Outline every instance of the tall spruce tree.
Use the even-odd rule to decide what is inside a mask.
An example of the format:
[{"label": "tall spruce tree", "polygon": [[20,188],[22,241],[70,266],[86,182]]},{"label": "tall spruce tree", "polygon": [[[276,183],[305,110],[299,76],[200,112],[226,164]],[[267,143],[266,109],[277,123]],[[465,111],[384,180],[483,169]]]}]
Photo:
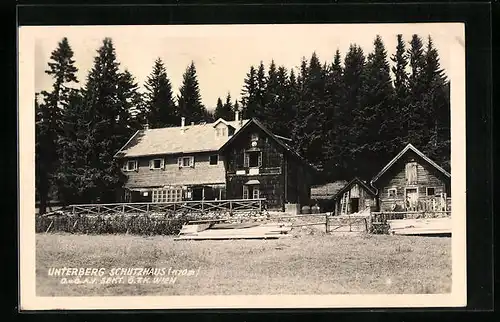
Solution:
[{"label": "tall spruce tree", "polygon": [[42,91],[43,101],[40,105],[36,100],[35,110],[36,108],[36,174],[37,189],[40,203],[39,211],[41,214],[45,213],[51,189],[54,186],[57,169],[59,165],[60,146],[58,142],[62,131],[61,118],[62,120],[62,113],[69,103],[69,98],[72,88],[78,81],[76,77],[77,68],[74,65],[73,52],[66,37],[58,43],[58,46],[51,54],[50,60],[48,64],[49,69],[44,71],[54,79],[52,91]]},{"label": "tall spruce tree", "polygon": [[244,82],[243,88],[241,92],[242,113],[242,117],[249,119],[256,116],[257,104],[257,72],[254,66],[251,66],[249,71],[246,75]]},{"label": "tall spruce tree", "polygon": [[83,106],[83,96],[81,90],[74,90],[70,92],[68,107],[64,111],[62,117],[62,134],[60,137],[60,161],[56,179],[59,198],[64,204],[88,202],[83,198],[83,194],[85,187],[81,183],[81,178],[83,178],[86,164],[83,155],[86,152],[83,145],[85,141],[89,127],[81,117],[84,111]]},{"label": "tall spruce tree", "polygon": [[154,63],[153,69],[151,73],[148,77],[145,83],[146,93],[146,98],[145,102],[146,108],[146,120],[150,128],[158,128],[178,125],[178,122],[176,112],[176,107],[174,101],[171,83],[167,75],[166,67],[161,59],[157,58]]},{"label": "tall spruce tree", "polygon": [[[357,175],[365,179],[372,177],[387,161],[390,156],[393,155],[394,137],[393,129],[399,125],[393,123],[394,119],[392,106],[393,94],[392,80],[390,74],[390,67],[387,58],[387,52],[380,36],[376,36],[374,43],[374,50],[368,55],[366,64],[363,75],[363,81],[360,98],[361,102],[360,106],[355,109],[354,123],[357,128],[357,135],[356,139],[358,146],[355,150],[354,159],[354,164],[356,169]],[[367,164],[365,160],[373,160]]]},{"label": "tall spruce tree", "polygon": [[309,61],[305,75],[302,75],[302,82],[301,96],[297,112],[298,121],[296,124],[295,136],[299,152],[310,162],[319,166],[323,166],[323,143],[325,112],[326,107],[325,96],[325,74],[322,66],[315,52],[314,52]]},{"label": "tall spruce tree", "polygon": [[422,149],[422,147],[426,145],[429,134],[425,119],[429,115],[423,100],[426,90],[426,82],[424,74],[425,62],[424,49],[422,41],[419,35],[413,34],[410,43],[410,48],[408,48],[409,63],[410,67],[409,84],[409,92],[410,96],[406,116],[407,139],[406,140],[407,143],[412,143],[418,148]]},{"label": "tall spruce tree", "polygon": [[178,105],[179,117],[185,117],[187,122],[193,122],[198,123],[205,120],[206,110],[201,101],[201,96],[198,83],[197,74],[194,62],[191,62],[183,75],[183,81],[179,91],[178,100]]},{"label": "tall spruce tree", "polygon": [[85,162],[82,175],[79,179],[82,192],[82,198],[89,202],[103,201],[108,202],[114,201],[124,182],[125,178],[118,164],[114,160],[113,156],[126,142],[129,138],[129,118],[124,116],[128,111],[123,99],[123,93],[125,89],[121,86],[124,79],[123,74],[119,72],[119,64],[116,58],[115,48],[110,38],[104,38],[102,46],[98,49],[94,64],[88,75],[84,90],[82,118],[84,122],[83,127],[86,134],[82,141],[83,152],[81,156]]},{"label": "tall spruce tree", "polygon": [[263,104],[259,113],[259,117],[262,122],[272,131],[276,132],[280,116],[278,111],[280,102],[280,94],[279,89],[277,68],[273,59],[269,66],[268,73],[265,82],[261,81],[261,86],[265,86],[264,94],[261,101]]},{"label": "tall spruce tree", "polygon": [[409,90],[409,76],[407,71],[408,61],[408,54],[406,50],[405,43],[401,34],[397,34],[397,41],[396,52],[392,55],[391,59],[394,64],[392,68],[392,72],[394,76],[394,103],[393,101],[394,109],[394,122],[400,126],[394,127],[393,130],[396,138],[400,138],[394,144],[394,148],[400,150],[407,144],[408,136],[408,124],[407,120],[409,112],[410,95]]},{"label": "tall spruce tree", "polygon": [[343,82],[342,78],[343,74],[343,69],[341,60],[340,51],[336,50],[333,62],[327,71],[325,83],[325,100],[327,105],[325,111],[325,140],[323,152],[325,163],[324,171],[326,180],[334,178],[338,169],[339,160],[337,159],[339,149],[335,140],[337,135],[340,135],[339,130],[340,106],[342,102],[343,86]]},{"label": "tall spruce tree", "polygon": [[255,114],[254,116],[262,121],[264,121],[266,117],[265,112],[265,108],[267,100],[267,94],[266,96],[267,88],[267,79],[265,66],[262,60],[257,68],[256,77],[256,93],[255,102],[256,100]]},{"label": "tall spruce tree", "polygon": [[428,156],[443,166],[450,171],[450,163],[449,165],[451,150],[450,141],[451,137],[450,122],[451,122],[449,88],[449,83],[443,70],[440,65],[439,56],[437,51],[430,36],[429,35],[425,53],[425,67],[423,71],[423,77],[425,80],[425,93],[423,99],[425,106],[425,110],[429,111],[426,126],[429,130],[429,135],[427,140],[427,144],[424,149]]},{"label": "tall spruce tree", "polygon": [[339,179],[348,179],[358,175],[358,167],[356,167],[356,161],[353,157],[361,144],[360,137],[360,128],[354,122],[355,113],[361,109],[361,100],[366,60],[363,50],[357,44],[351,44],[347,53],[344,59],[343,85],[342,102],[339,106],[338,117],[337,134],[334,141],[338,149],[338,159]]}]

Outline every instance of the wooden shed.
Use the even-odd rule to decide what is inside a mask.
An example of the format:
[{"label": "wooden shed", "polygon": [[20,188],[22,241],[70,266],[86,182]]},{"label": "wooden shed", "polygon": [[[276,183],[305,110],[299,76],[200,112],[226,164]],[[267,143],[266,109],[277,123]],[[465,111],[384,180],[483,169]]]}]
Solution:
[{"label": "wooden shed", "polygon": [[405,148],[388,163],[371,181],[371,186],[378,190],[378,204],[380,211],[450,211],[450,188],[451,178],[450,174],[412,145],[408,144]]},{"label": "wooden shed", "polygon": [[364,182],[358,178],[354,178],[334,195],[335,209],[335,215],[342,215],[353,214],[364,210],[367,208],[371,208],[376,206],[376,192]]}]

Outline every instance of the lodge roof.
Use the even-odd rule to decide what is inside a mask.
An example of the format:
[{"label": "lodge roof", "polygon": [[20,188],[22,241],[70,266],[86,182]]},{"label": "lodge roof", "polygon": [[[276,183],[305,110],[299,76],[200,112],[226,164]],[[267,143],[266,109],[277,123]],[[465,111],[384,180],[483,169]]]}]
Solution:
[{"label": "lodge roof", "polygon": [[400,152],[371,180],[371,185],[375,182],[387,171],[404,155],[409,151],[412,151],[429,164],[440,172],[446,177],[451,178],[451,175],[445,170],[437,164],[416,148],[411,144],[409,144]]},{"label": "lodge roof", "polygon": [[188,153],[216,151],[231,138],[227,136],[216,137],[214,126],[222,121],[225,124],[234,128],[235,133],[249,121],[247,120],[228,121],[219,119],[216,122],[210,123],[172,127],[142,130],[137,131],[130,139],[115,155],[115,157],[134,157],[169,154],[184,154]]}]

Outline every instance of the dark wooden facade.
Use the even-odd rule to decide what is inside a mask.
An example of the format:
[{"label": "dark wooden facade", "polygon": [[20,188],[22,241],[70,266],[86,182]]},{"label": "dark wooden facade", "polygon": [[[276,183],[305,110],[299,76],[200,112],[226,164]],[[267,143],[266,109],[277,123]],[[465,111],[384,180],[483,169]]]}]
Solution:
[{"label": "dark wooden facade", "polygon": [[310,203],[310,188],[314,173],[314,169],[288,147],[286,143],[274,135],[256,120],[252,120],[244,127],[230,140],[221,148],[220,153],[224,159],[226,171],[226,190],[228,199],[266,198],[269,209],[276,209],[283,210],[285,203],[290,203],[304,205]]},{"label": "dark wooden facade", "polygon": [[387,165],[381,173],[372,180],[372,185],[376,187],[378,191],[378,207],[380,211],[444,211],[449,210],[450,186],[451,178],[448,173],[429,159],[414,147],[408,147]]}]

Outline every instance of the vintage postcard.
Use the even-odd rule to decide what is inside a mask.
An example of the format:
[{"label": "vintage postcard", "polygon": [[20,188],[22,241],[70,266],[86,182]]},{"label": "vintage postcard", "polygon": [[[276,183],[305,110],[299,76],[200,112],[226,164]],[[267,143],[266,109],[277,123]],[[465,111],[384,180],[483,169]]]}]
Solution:
[{"label": "vintage postcard", "polygon": [[19,171],[21,199],[19,206],[20,238],[20,306],[21,310],[89,309],[303,308],[453,307],[466,306],[465,119],[465,45],[464,23],[417,23],[411,24],[177,25],[111,26],[23,26],[19,28]]}]

